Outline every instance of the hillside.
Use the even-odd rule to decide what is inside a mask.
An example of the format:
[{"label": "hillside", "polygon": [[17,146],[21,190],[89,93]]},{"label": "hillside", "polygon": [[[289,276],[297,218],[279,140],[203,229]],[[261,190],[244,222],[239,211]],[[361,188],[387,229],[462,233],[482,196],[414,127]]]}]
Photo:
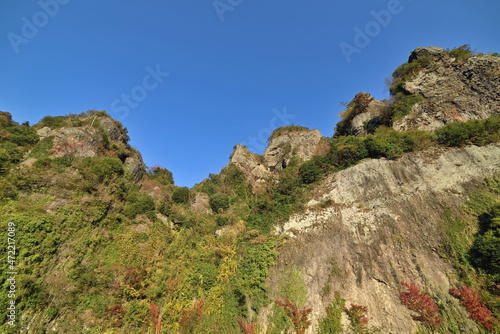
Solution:
[{"label": "hillside", "polygon": [[[318,131],[294,125],[274,130],[263,155],[253,154],[245,146],[236,145],[227,165],[219,174],[212,174],[191,189],[175,186],[173,173],[161,166],[146,167],[139,152],[130,146],[126,128],[102,111],[89,111],[79,115],[47,116],[35,125],[15,123],[11,114],[0,111],[0,232],[3,242],[0,307],[10,312],[1,315],[3,333],[429,333],[484,333],[500,329],[500,140],[500,58],[496,55],[473,54],[467,45],[450,51],[432,47],[416,49],[388,82],[392,99],[380,102],[367,93],[360,93],[347,105],[332,137],[325,137]],[[401,303],[400,292],[407,291],[402,282],[414,284],[431,298],[414,293],[407,296],[414,306],[412,311]],[[452,295],[467,292],[473,297],[463,303]],[[304,316],[293,318],[294,310]]]}]

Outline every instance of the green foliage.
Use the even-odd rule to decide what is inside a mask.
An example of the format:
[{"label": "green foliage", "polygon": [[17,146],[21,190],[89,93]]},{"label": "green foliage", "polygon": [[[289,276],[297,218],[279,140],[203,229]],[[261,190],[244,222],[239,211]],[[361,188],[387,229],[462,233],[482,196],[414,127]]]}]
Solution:
[{"label": "green foliage", "polygon": [[500,296],[496,287],[500,279],[498,272],[499,261],[498,224],[500,201],[498,194],[498,188],[500,184],[500,178],[491,178],[486,180],[482,188],[470,194],[470,198],[461,214],[453,214],[447,209],[444,219],[440,223],[440,229],[443,242],[442,246],[443,256],[449,258],[456,269],[459,278],[464,284],[472,286],[478,291],[490,310],[494,313],[495,317],[500,317]]},{"label": "green foliage", "polygon": [[392,74],[392,78],[389,89],[392,96],[399,92],[404,92],[404,88],[405,83],[421,71],[425,69],[429,68],[433,61],[433,57],[420,57],[422,58],[414,59],[412,62],[403,64],[396,69]]},{"label": "green foliage", "polygon": [[472,50],[469,44],[466,44],[455,48],[451,50],[447,48],[447,52],[451,55],[450,56],[454,57],[456,62],[463,63],[469,59],[471,57],[477,53],[473,50]]},{"label": "green foliage", "polygon": [[269,142],[273,139],[278,137],[286,133],[293,132],[297,132],[309,130],[307,127],[305,127],[297,125],[292,124],[292,125],[278,127],[273,131],[268,139],[268,143]]},{"label": "green foliage", "polygon": [[174,184],[174,180],[172,172],[167,169],[160,166],[155,166],[147,170],[151,179],[156,181],[164,185]]},{"label": "green foliage", "polygon": [[353,99],[347,106],[347,109],[340,114],[341,120],[337,124],[334,131],[334,137],[350,135],[350,127],[353,119],[358,115],[366,111],[367,105],[374,99],[369,94],[365,93],[358,93]]},{"label": "green foliage", "polygon": [[47,127],[54,129],[56,129],[64,126],[65,124],[66,117],[64,116],[45,116],[45,117],[41,119],[38,125],[40,128]]},{"label": "green foliage", "polygon": [[481,225],[481,230],[479,234],[476,238],[470,250],[472,261],[474,265],[480,268],[490,275],[495,282],[500,282],[500,204],[498,201],[488,212],[480,216]]},{"label": "green foliage", "polygon": [[345,307],[345,299],[341,298],[340,293],[338,290],[335,294],[335,299],[326,308],[326,314],[324,318],[319,321],[319,327],[318,334],[338,334],[343,333],[343,327],[341,323],[342,313]]},{"label": "green foliage", "polygon": [[437,140],[439,144],[447,146],[459,147],[472,144],[480,146],[499,141],[500,139],[500,115],[494,115],[484,120],[473,120],[466,122],[458,122],[449,124],[436,130]]},{"label": "green foliage", "polygon": [[29,156],[32,158],[42,158],[50,156],[52,154],[48,151],[53,148],[53,144],[54,136],[48,136],[50,137],[46,137],[38,142],[31,151]]},{"label": "green foliage", "polygon": [[185,187],[176,188],[172,195],[172,200],[177,203],[181,204],[188,203],[189,201],[190,193],[189,188]]},{"label": "green foliage", "polygon": [[392,108],[392,122],[394,122],[410,113],[414,105],[417,103],[425,100],[425,98],[420,95],[416,94],[407,94],[399,92],[392,96],[395,98],[390,107]]},{"label": "green foliage", "polygon": [[18,163],[22,160],[23,154],[21,150],[12,142],[4,142],[0,144],[0,175],[8,173],[9,169],[14,165]]},{"label": "green foliage", "polygon": [[265,305],[267,301],[267,289],[266,280],[269,273],[269,268],[274,264],[274,260],[279,255],[275,249],[275,243],[271,240],[258,245],[246,248],[246,253],[241,261],[236,275],[237,285],[239,293],[252,301],[252,307],[256,310]]},{"label": "green foliage", "polygon": [[319,180],[319,179],[321,172],[320,168],[312,161],[308,161],[306,162],[300,166],[299,171],[301,177],[304,184],[309,184],[314,183],[314,182]]},{"label": "green foliage", "polygon": [[86,182],[86,189],[95,188],[98,184],[103,183],[109,184],[110,180],[114,179],[124,174],[123,166],[120,160],[116,158],[105,157],[93,158],[88,157],[81,160],[75,163],[75,167],[79,170]]},{"label": "green foliage", "polygon": [[17,145],[32,145],[38,142],[39,138],[37,134],[35,129],[25,125],[19,126],[12,126],[5,129],[7,133],[7,137],[4,137],[3,140],[7,140]]},{"label": "green foliage", "polygon": [[210,197],[210,198],[209,204],[213,212],[217,213],[222,212],[228,209],[229,207],[229,196],[223,193],[215,193],[214,195]]},{"label": "green foliage", "polygon": [[133,218],[140,214],[146,214],[150,219],[154,219],[155,215],[155,204],[153,199],[151,196],[137,192],[131,192],[127,199],[127,203],[124,207],[123,214],[128,217]]}]

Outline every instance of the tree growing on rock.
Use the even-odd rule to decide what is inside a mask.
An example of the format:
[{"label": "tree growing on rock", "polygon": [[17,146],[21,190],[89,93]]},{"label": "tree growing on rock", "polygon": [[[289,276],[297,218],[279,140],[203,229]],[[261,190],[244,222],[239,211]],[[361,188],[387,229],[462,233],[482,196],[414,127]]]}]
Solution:
[{"label": "tree growing on rock", "polygon": [[413,281],[409,284],[404,282],[400,283],[409,290],[407,291],[399,291],[401,303],[416,314],[412,314],[413,319],[422,323],[433,332],[439,329],[443,321],[443,316],[439,312],[439,308],[434,301],[428,294],[427,292],[423,292],[417,287]]}]

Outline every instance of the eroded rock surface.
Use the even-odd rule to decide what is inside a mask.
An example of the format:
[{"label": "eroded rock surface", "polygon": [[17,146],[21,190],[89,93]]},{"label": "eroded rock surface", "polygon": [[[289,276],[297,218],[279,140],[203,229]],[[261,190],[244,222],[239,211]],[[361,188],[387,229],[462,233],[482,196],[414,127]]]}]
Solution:
[{"label": "eroded rock surface", "polygon": [[406,82],[404,88],[409,94],[421,94],[426,100],[415,105],[410,114],[395,122],[393,126],[397,131],[414,130],[424,130],[431,131],[452,122],[476,119],[484,119],[495,114],[500,114],[500,58],[488,55],[472,56],[464,62],[458,62],[443,49],[432,47],[426,48],[416,48],[409,57],[409,62],[426,57],[432,57],[431,63],[412,78]]},{"label": "eroded rock surface", "polygon": [[[318,319],[324,316],[324,309],[332,300],[334,291],[339,290],[347,302],[367,306],[372,325],[385,326],[386,332],[401,333],[415,333],[417,328],[407,309],[400,305],[398,291],[401,287],[400,282],[414,280],[417,285],[439,297],[441,301],[447,303],[448,312],[458,317],[467,333],[478,333],[477,328],[457,302],[449,296],[448,289],[457,283],[454,278],[453,269],[438,253],[440,245],[439,223],[446,208],[458,208],[467,198],[467,194],[487,177],[500,173],[500,144],[493,144],[485,147],[470,147],[446,150],[435,148],[425,152],[412,153],[396,161],[382,159],[370,160],[326,178],[317,189],[313,200],[308,203],[306,211],[295,215],[283,226],[282,232],[293,236],[282,249],[275,272],[279,272],[280,268],[294,264],[302,269],[309,296],[308,305],[314,305],[313,325],[307,333],[315,333]],[[270,281],[276,280],[276,275]]]},{"label": "eroded rock surface", "polygon": [[265,182],[271,175],[267,167],[264,163],[264,160],[256,154],[249,152],[246,146],[240,144],[236,145],[233,153],[231,157],[230,163],[234,164],[242,170],[246,178],[246,182],[252,184],[254,190],[257,190],[261,184]]},{"label": "eroded rock surface", "polygon": [[280,170],[286,167],[292,156],[296,156],[306,161],[311,159],[320,141],[323,137],[319,131],[315,129],[314,130],[292,131],[284,133],[271,140],[263,155],[271,172]]}]

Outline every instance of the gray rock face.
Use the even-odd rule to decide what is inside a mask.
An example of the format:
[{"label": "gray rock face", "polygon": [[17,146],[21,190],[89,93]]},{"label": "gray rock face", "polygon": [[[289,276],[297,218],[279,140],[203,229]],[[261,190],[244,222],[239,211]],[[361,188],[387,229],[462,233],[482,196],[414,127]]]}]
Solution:
[{"label": "gray rock face", "polygon": [[352,120],[350,126],[350,135],[356,136],[362,134],[367,134],[367,129],[373,129],[377,127],[378,123],[378,119],[382,112],[386,107],[384,103],[374,98],[370,94],[371,99],[366,108],[363,112],[355,116]]},{"label": "gray rock face", "polygon": [[246,182],[252,184],[254,191],[258,190],[261,184],[265,182],[271,175],[267,168],[263,163],[262,159],[259,159],[259,156],[248,151],[246,147],[240,144],[236,145],[231,158],[230,163],[233,163],[242,170],[246,178]]},{"label": "gray rock face", "polygon": [[127,158],[126,159],[124,163],[124,166],[128,172],[132,175],[132,182],[140,185],[143,176],[144,170],[144,165],[141,154],[137,152],[135,155]]},{"label": "gray rock face", "polygon": [[103,126],[108,134],[110,139],[113,141],[117,141],[122,142],[124,141],[123,135],[121,133],[119,129],[116,125],[114,121],[108,118],[100,118],[100,121]]},{"label": "gray rock face", "polygon": [[199,191],[196,195],[195,199],[191,206],[192,209],[202,213],[208,213],[211,211],[209,203],[210,198],[207,194],[200,192]]},{"label": "gray rock face", "polygon": [[[418,286],[436,296],[447,305],[447,312],[453,312],[464,320],[466,333],[479,333],[477,326],[468,316],[458,302],[449,296],[448,289],[457,283],[452,266],[437,254],[441,242],[439,226],[445,208],[458,208],[468,198],[468,194],[487,177],[500,173],[500,143],[482,147],[469,147],[445,150],[433,148],[428,151],[409,154],[396,161],[381,159],[368,161],[327,177],[317,188],[313,199],[307,205],[306,211],[292,216],[279,232],[292,236],[280,252],[276,267],[270,281],[276,280],[282,268],[292,265],[301,268],[308,293],[308,305],[314,305],[316,313],[312,314],[312,326],[307,333],[314,333],[319,319],[323,317],[325,307],[332,301],[334,291],[340,291],[347,305],[351,303],[367,306],[371,325],[386,327],[384,332],[401,333],[414,333],[418,330],[408,310],[401,306],[398,293],[401,280],[408,281],[414,280]],[[320,205],[328,201],[330,206]]]},{"label": "gray rock face", "polygon": [[320,130],[310,130],[287,132],[271,140],[263,155],[271,172],[280,170],[285,168],[292,156],[297,156],[305,161],[309,160],[313,157],[315,150],[323,137],[319,131]]},{"label": "gray rock face", "polygon": [[51,136],[54,136],[53,145],[51,152],[54,157],[60,157],[68,155],[82,157],[94,157],[99,156],[102,150],[102,138],[99,134],[98,130],[94,128],[65,127],[56,129],[52,129],[45,127],[37,131],[37,133],[41,139]]},{"label": "gray rock face", "polygon": [[125,139],[114,121],[108,117],[97,117],[92,120],[98,120],[103,127],[99,128],[89,126],[73,127],[64,127],[53,129],[46,127],[38,130],[37,133],[41,139],[48,137],[53,136],[53,147],[50,151],[52,157],[74,156],[77,157],[98,157],[103,156],[106,152],[104,137],[104,132],[108,136],[110,140],[123,148],[130,156],[126,157],[123,165],[132,176],[132,182],[136,184],[140,184],[144,173],[145,167],[142,157],[139,153],[129,147],[125,148]]},{"label": "gray rock face", "polygon": [[463,64],[459,63],[444,50],[440,48],[431,47],[415,49],[410,56],[409,61],[429,56],[433,57],[432,64],[427,68],[422,70],[410,80],[406,82],[404,89],[409,93],[423,95],[427,100],[416,104],[410,114],[395,122],[393,126],[397,131],[414,130],[423,130],[432,131],[451,122],[464,121],[475,119],[483,119],[495,114],[500,114],[500,58],[492,56],[474,56],[470,58]]}]

